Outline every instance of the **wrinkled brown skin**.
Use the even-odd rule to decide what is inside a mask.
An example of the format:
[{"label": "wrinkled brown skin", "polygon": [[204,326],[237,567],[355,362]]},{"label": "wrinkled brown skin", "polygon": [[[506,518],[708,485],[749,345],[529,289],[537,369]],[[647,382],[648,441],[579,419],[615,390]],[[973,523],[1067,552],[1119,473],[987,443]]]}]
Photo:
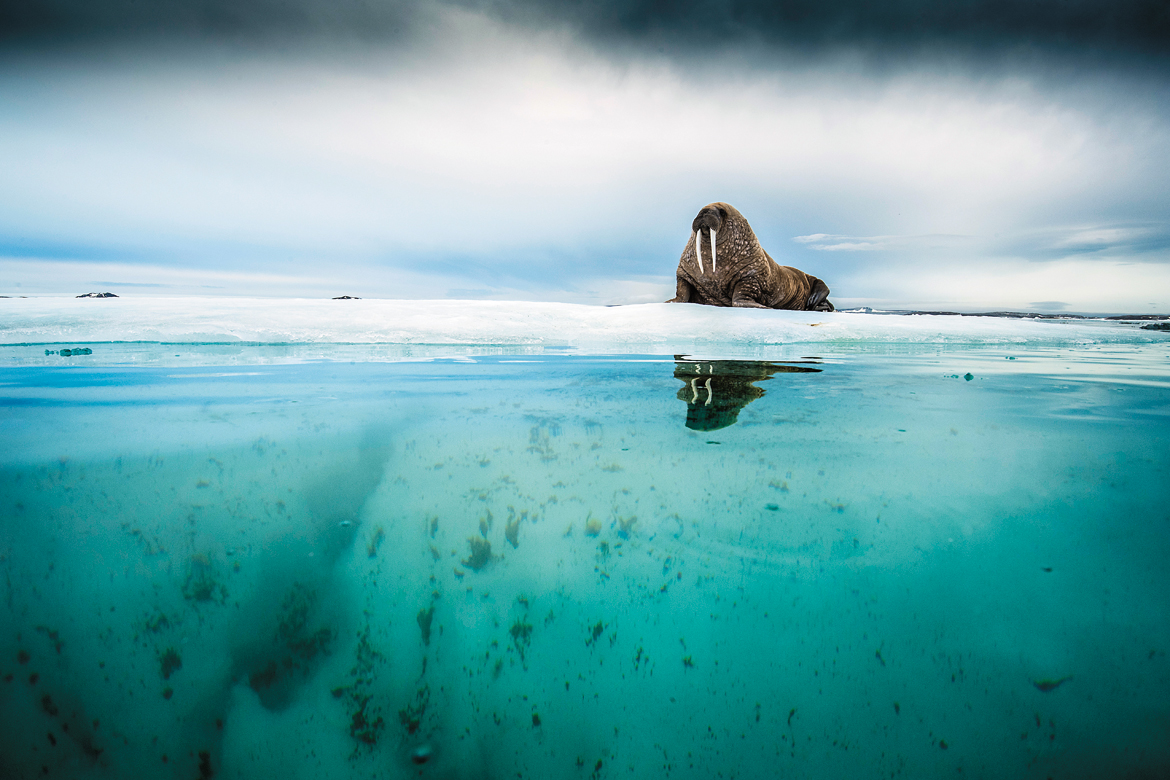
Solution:
[{"label": "wrinkled brown skin", "polygon": [[[826,311],[835,311],[832,303],[828,301],[829,288],[822,280],[791,267],[778,265],[761,246],[746,219],[733,206],[717,201],[704,207],[692,223],[692,233],[682,254],[676,274],[677,286],[676,297],[666,302],[694,303],[714,306]],[[717,270],[712,274],[709,230],[712,226],[716,230]],[[700,272],[694,245],[694,231],[701,231],[704,271]]]}]

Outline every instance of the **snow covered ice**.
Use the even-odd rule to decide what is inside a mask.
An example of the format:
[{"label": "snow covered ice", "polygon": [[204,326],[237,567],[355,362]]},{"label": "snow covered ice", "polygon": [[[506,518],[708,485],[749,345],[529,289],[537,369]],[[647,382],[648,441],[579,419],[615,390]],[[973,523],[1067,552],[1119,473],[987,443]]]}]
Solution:
[{"label": "snow covered ice", "polygon": [[0,768],[7,777],[352,778],[913,776],[1030,777],[1166,773],[1170,691],[1168,409],[1170,336],[1127,323],[740,311],[659,305],[611,308],[484,302],[28,299],[0,301],[0,518],[0,567],[4,568],[0,667]]}]

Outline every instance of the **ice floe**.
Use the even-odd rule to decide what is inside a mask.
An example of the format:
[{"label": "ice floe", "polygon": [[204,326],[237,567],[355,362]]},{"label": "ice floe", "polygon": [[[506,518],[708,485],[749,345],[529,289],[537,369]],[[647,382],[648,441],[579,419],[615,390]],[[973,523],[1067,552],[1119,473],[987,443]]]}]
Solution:
[{"label": "ice floe", "polygon": [[1138,323],[1097,320],[1045,320],[939,315],[882,316],[857,312],[824,313],[733,309],[675,304],[647,304],[611,307],[558,303],[448,300],[343,300],[227,298],[154,298],[96,300],[67,298],[6,299],[0,302],[0,345],[83,344],[118,342],[149,342],[175,344],[360,344],[498,346],[569,346],[592,352],[683,351],[691,349],[817,343],[844,345],[854,343],[1029,345],[1140,343],[1165,340],[1163,333],[1141,329]]}]

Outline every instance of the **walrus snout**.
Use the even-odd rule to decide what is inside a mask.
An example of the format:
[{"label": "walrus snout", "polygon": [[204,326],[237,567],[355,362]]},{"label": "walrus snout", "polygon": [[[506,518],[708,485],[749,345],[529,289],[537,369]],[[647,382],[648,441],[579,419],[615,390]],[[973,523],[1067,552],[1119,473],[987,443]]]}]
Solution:
[{"label": "walrus snout", "polygon": [[697,215],[692,224],[692,231],[697,232],[704,228],[718,231],[722,225],[723,217],[718,208],[711,206],[707,206]]}]

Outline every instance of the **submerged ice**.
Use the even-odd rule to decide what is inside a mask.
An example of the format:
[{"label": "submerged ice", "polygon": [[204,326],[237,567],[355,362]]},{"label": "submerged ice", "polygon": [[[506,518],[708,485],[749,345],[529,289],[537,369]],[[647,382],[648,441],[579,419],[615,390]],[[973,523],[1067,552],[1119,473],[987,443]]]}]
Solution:
[{"label": "submerged ice", "polygon": [[224,372],[190,368],[24,368],[5,371],[5,463],[0,475],[5,630],[0,636],[0,768],[13,777],[511,777],[914,776],[1041,777],[1165,771],[1170,682],[1168,608],[1166,351],[1127,345],[1107,350],[781,353],[766,361],[656,356],[633,359],[522,355],[465,362],[306,364]]}]

